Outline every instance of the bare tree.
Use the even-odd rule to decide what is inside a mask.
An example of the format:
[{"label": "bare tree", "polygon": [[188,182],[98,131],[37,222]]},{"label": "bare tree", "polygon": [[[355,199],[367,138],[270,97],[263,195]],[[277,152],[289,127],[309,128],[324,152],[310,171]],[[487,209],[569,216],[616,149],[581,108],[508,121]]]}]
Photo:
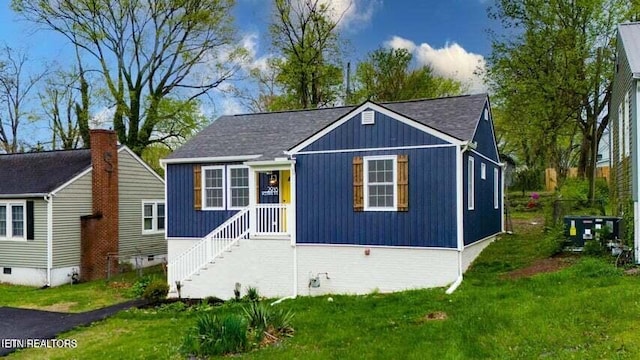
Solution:
[{"label": "bare tree", "polygon": [[154,1],[140,0],[115,1],[105,0],[46,0],[40,1],[12,0],[12,8],[25,18],[60,33],[81,50],[84,59],[91,58],[86,64],[96,64],[113,103],[114,112],[113,123],[120,141],[139,154],[148,145],[176,137],[182,134],[157,132],[157,127],[163,122],[171,121],[171,114],[160,113],[161,101],[172,94],[188,101],[198,98],[231,77],[239,67],[236,58],[243,54],[233,45],[234,35],[230,14],[233,0],[158,0]]},{"label": "bare tree", "polygon": [[15,50],[5,45],[0,51],[0,105],[2,108],[0,111],[0,150],[10,154],[19,151],[19,130],[21,126],[27,119],[28,113],[25,108],[29,95],[40,81],[46,74],[46,70],[38,73],[29,75],[25,70],[25,66],[28,62],[28,57],[24,52]]}]

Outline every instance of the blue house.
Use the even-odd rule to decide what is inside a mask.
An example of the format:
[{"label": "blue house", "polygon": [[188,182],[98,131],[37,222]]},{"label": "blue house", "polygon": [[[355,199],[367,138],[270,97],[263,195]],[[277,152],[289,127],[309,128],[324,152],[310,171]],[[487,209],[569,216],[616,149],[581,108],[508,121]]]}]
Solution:
[{"label": "blue house", "polygon": [[231,298],[236,288],[256,287],[263,295],[274,297],[336,293],[360,294],[375,291],[388,292],[414,288],[451,286],[452,291],[462,280],[462,275],[475,258],[503,229],[503,173],[497,150],[488,95],[480,94],[444,98],[378,104],[368,101],[359,106],[227,116],[222,116],[163,161],[166,171],[166,215],[171,295],[196,298],[211,296]]}]

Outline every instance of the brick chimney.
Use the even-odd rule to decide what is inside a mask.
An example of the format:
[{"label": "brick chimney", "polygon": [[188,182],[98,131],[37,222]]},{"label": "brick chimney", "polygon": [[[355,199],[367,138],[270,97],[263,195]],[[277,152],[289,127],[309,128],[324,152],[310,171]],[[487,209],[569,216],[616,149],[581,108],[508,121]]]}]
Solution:
[{"label": "brick chimney", "polygon": [[92,167],[92,187],[93,215],[82,218],[81,253],[81,279],[88,280],[106,278],[109,267],[112,274],[117,270],[118,260],[117,256],[118,252],[119,234],[118,228],[119,220],[118,168],[117,137],[116,132],[109,130],[90,130],[90,143]]}]

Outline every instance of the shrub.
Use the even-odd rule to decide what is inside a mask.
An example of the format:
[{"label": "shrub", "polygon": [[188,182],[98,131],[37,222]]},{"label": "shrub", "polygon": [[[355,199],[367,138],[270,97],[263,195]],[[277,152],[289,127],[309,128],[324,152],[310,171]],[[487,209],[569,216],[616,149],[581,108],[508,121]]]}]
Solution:
[{"label": "shrub", "polygon": [[148,276],[144,276],[136,281],[132,287],[131,291],[134,297],[138,298],[142,297],[148,285],[152,282],[152,278]]},{"label": "shrub", "polygon": [[248,287],[247,290],[246,298],[251,301],[254,302],[258,302],[260,299],[260,295],[258,289],[255,287]]},{"label": "shrub", "polygon": [[143,298],[148,300],[153,303],[159,302],[165,299],[167,295],[169,290],[169,286],[165,281],[159,280],[153,280],[146,288],[142,296]]},{"label": "shrub", "polygon": [[294,313],[290,310],[279,309],[279,310],[273,312],[271,319],[271,326],[276,330],[279,335],[292,336],[294,330],[292,324]]},{"label": "shrub", "polygon": [[571,268],[574,273],[582,277],[594,278],[605,277],[617,277],[621,275],[622,271],[618,269],[613,265],[602,259],[596,258],[585,258],[577,264]]},{"label": "shrub", "polygon": [[187,335],[184,340],[182,347],[183,353],[192,356],[201,357],[241,352],[248,348],[248,328],[246,320],[241,316],[233,314],[227,316],[223,318],[218,318],[217,316],[206,313],[197,318],[196,325]]},{"label": "shrub", "polygon": [[256,302],[252,302],[248,307],[244,307],[243,311],[248,321],[249,326],[257,331],[257,335],[260,340],[262,337],[262,333],[267,330],[272,317],[272,312],[270,308],[263,304]]},{"label": "shrub", "polygon": [[289,310],[280,309],[276,310],[270,306],[256,302],[252,302],[249,306],[243,308],[244,313],[248,321],[249,327],[254,330],[256,339],[257,342],[261,341],[266,332],[275,337],[282,336],[291,336],[294,331],[291,322],[293,318],[293,313]]},{"label": "shrub", "polygon": [[606,249],[605,248],[599,240],[588,240],[587,242],[586,240],[583,249],[583,254],[589,256],[602,256],[606,253]]}]

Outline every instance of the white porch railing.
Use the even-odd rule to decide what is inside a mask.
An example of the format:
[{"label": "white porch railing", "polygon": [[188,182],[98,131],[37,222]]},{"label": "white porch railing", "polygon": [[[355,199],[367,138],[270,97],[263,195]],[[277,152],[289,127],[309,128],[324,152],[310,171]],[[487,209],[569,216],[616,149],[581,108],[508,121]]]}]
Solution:
[{"label": "white porch railing", "polygon": [[249,224],[250,208],[245,208],[237,213],[226,221],[197,243],[168,264],[169,272],[169,283],[173,290],[176,285],[176,281],[182,282],[195,274],[217,258],[220,257],[241,239],[247,239],[249,235]]},{"label": "white porch railing", "polygon": [[294,220],[290,214],[290,207],[288,204],[278,203],[273,203],[271,204],[257,204],[251,207],[252,232],[251,233],[259,236],[264,235],[277,235],[275,236],[289,235],[290,233],[291,224]]}]

